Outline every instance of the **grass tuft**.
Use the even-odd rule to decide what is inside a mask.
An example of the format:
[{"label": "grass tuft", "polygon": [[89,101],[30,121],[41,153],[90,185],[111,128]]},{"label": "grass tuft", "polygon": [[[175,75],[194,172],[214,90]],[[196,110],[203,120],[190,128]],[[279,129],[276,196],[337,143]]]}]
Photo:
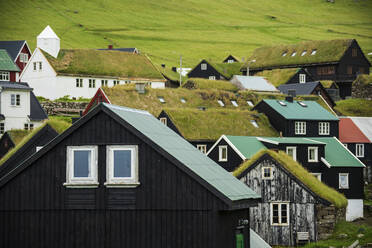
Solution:
[{"label": "grass tuft", "polygon": [[363,99],[357,98],[353,98],[351,99],[341,100],[336,102],[335,110],[340,114],[338,115],[347,116],[358,116],[371,117],[372,115],[372,100]]}]

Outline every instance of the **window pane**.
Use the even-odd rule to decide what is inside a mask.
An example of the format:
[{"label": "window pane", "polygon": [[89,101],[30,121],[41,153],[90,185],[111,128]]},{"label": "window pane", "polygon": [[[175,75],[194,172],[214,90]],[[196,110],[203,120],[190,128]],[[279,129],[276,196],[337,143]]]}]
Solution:
[{"label": "window pane", "polygon": [[129,150],[116,150],[112,152],[114,153],[114,177],[131,177],[131,151]]},{"label": "window pane", "polygon": [[273,211],[272,215],[273,219],[272,222],[275,223],[279,223],[279,213],[278,204],[273,204]]},{"label": "window pane", "polygon": [[74,151],[74,177],[89,177],[90,175],[90,171],[91,155],[91,151],[83,150],[76,150],[78,151]]}]

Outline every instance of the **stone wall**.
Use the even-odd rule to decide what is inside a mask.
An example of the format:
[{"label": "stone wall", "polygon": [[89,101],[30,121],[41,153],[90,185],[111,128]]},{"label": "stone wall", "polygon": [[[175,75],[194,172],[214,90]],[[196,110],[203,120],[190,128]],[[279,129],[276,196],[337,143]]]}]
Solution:
[{"label": "stone wall", "polygon": [[41,105],[44,109],[48,115],[56,115],[75,116],[80,115],[80,111],[82,113],[88,104],[88,102],[64,102],[48,101],[44,101],[39,103],[41,104]]},{"label": "stone wall", "polygon": [[330,206],[326,206],[321,204],[317,204],[316,207],[317,228],[318,238],[320,240],[328,238],[332,233],[334,229],[336,222],[340,220],[345,220],[346,210],[345,208],[339,209],[332,205]]},{"label": "stone wall", "polygon": [[361,75],[353,82],[352,87],[352,96],[353,98],[357,98],[372,99],[372,76],[366,75]]}]

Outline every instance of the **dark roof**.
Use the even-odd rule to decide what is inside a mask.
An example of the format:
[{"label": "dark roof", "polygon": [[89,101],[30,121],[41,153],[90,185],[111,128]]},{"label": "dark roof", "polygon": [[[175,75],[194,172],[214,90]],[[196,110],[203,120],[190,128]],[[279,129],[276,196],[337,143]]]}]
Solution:
[{"label": "dark roof", "polygon": [[287,84],[285,84],[278,86],[278,89],[284,94],[288,94],[288,90],[296,90],[296,95],[310,95],[314,90],[320,83],[321,82],[309,82],[305,83]]},{"label": "dark roof", "polygon": [[5,120],[5,116],[2,114],[0,114],[0,120]]},{"label": "dark roof", "polygon": [[30,110],[30,114],[29,119],[32,121],[40,121],[46,119],[48,119],[48,116],[43,108],[37,99],[33,92],[30,92],[30,105],[31,109]]},{"label": "dark roof", "polygon": [[99,50],[110,50],[119,51],[133,53],[137,51],[138,53],[138,49],[136,48],[114,48],[110,49],[96,49]]},{"label": "dark roof", "polygon": [[0,41],[0,49],[6,49],[14,62],[20,51],[24,45],[26,41],[24,40],[16,40],[14,41]]},{"label": "dark roof", "polygon": [[27,84],[15,82],[1,81],[0,82],[0,87],[4,89],[13,89],[26,90],[30,90],[30,91],[34,89],[32,88],[30,88]]}]

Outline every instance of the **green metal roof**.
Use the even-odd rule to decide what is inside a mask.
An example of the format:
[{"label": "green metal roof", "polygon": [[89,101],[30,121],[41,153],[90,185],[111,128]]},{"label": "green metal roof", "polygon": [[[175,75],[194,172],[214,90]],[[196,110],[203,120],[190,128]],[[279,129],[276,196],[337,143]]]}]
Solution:
[{"label": "green metal roof", "polygon": [[324,158],[331,167],[365,167],[365,165],[358,159],[346,148],[343,145],[337,138],[333,137],[328,137],[320,138],[316,137],[318,138],[309,138],[313,140],[322,142],[326,144],[325,149],[325,158]]},{"label": "green metal roof", "polygon": [[260,150],[264,149],[268,149],[256,138],[258,137],[246,136],[225,136],[247,160],[248,159],[250,158]]},{"label": "green metal roof", "polygon": [[259,140],[265,142],[265,140],[270,143],[285,144],[303,144],[318,145],[322,144],[325,145],[325,143],[313,140],[308,138],[290,137],[259,137]]},{"label": "green metal roof", "polygon": [[[336,116],[332,114],[321,106],[315,101],[295,101],[291,102],[283,100],[278,100],[266,99],[261,101],[266,103],[282,116],[287,119],[296,120],[322,120],[335,121],[340,120]],[[305,107],[300,105],[299,102],[307,105]],[[284,105],[280,104],[281,101]]]},{"label": "green metal roof", "polygon": [[0,71],[20,71],[20,70],[17,65],[13,62],[7,51],[4,49],[0,49]]},{"label": "green metal roof", "polygon": [[128,123],[164,150],[205,181],[232,201],[250,199],[258,199],[260,196],[213,161],[204,154],[203,154],[188,142],[169,128],[164,125],[156,118],[146,111],[132,109],[103,103],[104,107],[106,107],[122,119]]}]

